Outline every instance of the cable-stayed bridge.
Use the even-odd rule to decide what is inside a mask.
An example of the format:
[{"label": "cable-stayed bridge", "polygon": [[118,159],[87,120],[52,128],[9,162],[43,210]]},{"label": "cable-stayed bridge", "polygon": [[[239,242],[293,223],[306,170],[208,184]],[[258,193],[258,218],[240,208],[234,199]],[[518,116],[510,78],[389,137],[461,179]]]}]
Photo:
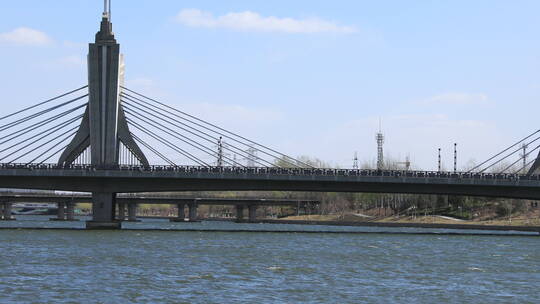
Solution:
[{"label": "cable-stayed bridge", "polygon": [[[533,158],[529,163],[520,163],[540,148],[536,143],[540,138],[537,131],[515,143],[467,172],[442,172],[387,170],[335,169],[319,168],[182,111],[123,85],[124,66],[119,46],[113,33],[109,12],[106,8],[95,42],[89,45],[88,66],[88,84],[10,114],[0,117],[0,187],[9,188],[83,191],[92,193],[94,221],[88,227],[113,227],[117,193],[134,192],[234,190],[266,190],[440,194],[540,199],[539,158]],[[514,161],[515,157],[521,150],[520,144],[535,147]],[[509,158],[513,163],[502,166]]]}]

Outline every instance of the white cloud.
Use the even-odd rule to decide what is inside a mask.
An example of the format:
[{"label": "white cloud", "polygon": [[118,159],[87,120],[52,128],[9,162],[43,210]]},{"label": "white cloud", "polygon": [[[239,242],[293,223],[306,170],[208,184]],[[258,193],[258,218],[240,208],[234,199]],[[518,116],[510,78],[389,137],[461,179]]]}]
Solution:
[{"label": "white cloud", "polygon": [[489,101],[487,95],[483,94],[461,93],[455,92],[450,93],[446,93],[430,97],[419,102],[420,104],[429,105],[441,104],[452,105],[464,105],[483,104],[487,104]]},{"label": "white cloud", "polygon": [[265,17],[255,12],[248,11],[240,12],[233,12],[220,16],[215,16],[211,13],[195,9],[184,9],[178,15],[176,20],[184,25],[192,27],[213,28],[222,28],[241,31],[275,32],[294,33],[353,33],[357,31],[355,27],[349,26],[342,26],[335,23],[317,18],[302,19],[282,18],[271,16]]},{"label": "white cloud", "polygon": [[16,45],[37,46],[43,46],[52,44],[53,40],[45,33],[37,30],[25,27],[21,27],[13,30],[9,32],[0,33],[0,43],[7,43]]}]

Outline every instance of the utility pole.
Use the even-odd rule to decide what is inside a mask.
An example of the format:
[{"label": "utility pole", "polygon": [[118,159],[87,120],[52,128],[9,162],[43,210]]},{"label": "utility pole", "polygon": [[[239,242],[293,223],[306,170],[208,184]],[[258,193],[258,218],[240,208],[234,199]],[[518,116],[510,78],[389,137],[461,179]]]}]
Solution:
[{"label": "utility pole", "polygon": [[454,173],[458,172],[457,171],[457,143],[454,143]]},{"label": "utility pole", "polygon": [[438,148],[438,172],[441,172],[441,148]]},{"label": "utility pole", "polygon": [[222,167],[223,165],[223,148],[222,137],[220,137],[218,141],[218,148],[217,163],[217,167]]}]

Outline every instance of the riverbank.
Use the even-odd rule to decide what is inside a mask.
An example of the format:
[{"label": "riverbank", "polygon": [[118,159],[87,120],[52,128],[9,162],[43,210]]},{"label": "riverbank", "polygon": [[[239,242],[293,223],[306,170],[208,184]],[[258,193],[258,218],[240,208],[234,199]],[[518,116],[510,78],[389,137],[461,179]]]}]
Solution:
[{"label": "riverbank", "polygon": [[263,219],[259,220],[256,220],[257,223],[273,224],[286,224],[309,225],[343,226],[379,227],[400,228],[417,228],[440,229],[474,230],[505,231],[535,232],[540,234],[540,226],[495,225],[461,224],[422,223],[406,222],[380,222],[374,221],[370,222],[364,221],[352,221],[354,222],[342,221],[314,220],[297,220],[275,219]]},{"label": "riverbank", "polygon": [[279,220],[294,221],[323,221],[346,222],[365,222],[388,223],[394,223],[445,224],[484,225],[507,226],[530,226],[540,228],[540,211],[532,212],[520,214],[509,217],[482,217],[471,220],[455,218],[449,216],[435,215],[428,215],[408,216],[404,215],[398,216],[394,215],[377,217],[363,214],[353,213],[338,215],[309,215],[291,216],[282,218]]}]

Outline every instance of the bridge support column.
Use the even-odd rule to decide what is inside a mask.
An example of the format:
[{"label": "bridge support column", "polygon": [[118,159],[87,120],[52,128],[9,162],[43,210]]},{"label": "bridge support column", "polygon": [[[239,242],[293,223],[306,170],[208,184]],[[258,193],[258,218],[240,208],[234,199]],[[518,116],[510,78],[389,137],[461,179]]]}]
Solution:
[{"label": "bridge support column", "polygon": [[58,202],[57,205],[57,214],[56,218],[52,218],[49,220],[54,221],[64,221],[66,220],[65,215],[65,203],[63,202]]},{"label": "bridge support column", "polygon": [[12,203],[9,203],[7,202],[2,204],[3,205],[2,212],[3,218],[1,219],[7,221],[11,220],[15,220],[15,218],[11,216],[12,210]]},{"label": "bridge support column", "polygon": [[120,221],[124,221],[126,218],[126,204],[124,203],[118,203],[118,218],[116,218]]},{"label": "bridge support column", "polygon": [[67,221],[76,221],[75,217],[75,203],[70,202],[66,204],[66,215]]},{"label": "bridge support column", "polygon": [[236,221],[238,221],[239,222],[243,220],[244,216],[244,205],[236,205]]},{"label": "bridge support column", "polygon": [[256,220],[256,216],[257,206],[255,205],[249,205],[248,207],[248,211],[249,221],[254,221]]},{"label": "bridge support column", "polygon": [[185,204],[181,203],[177,204],[178,211],[177,212],[177,217],[175,218],[170,219],[171,222],[184,222],[185,220]]},{"label": "bridge support column", "polygon": [[121,222],[115,220],[116,193],[106,192],[92,192],[92,199],[93,203],[92,207],[93,213],[93,217],[92,221],[86,222],[86,229],[121,229]]},{"label": "bridge support column", "polygon": [[198,214],[197,210],[198,208],[198,204],[196,203],[190,203],[189,205],[188,203],[189,213],[189,221],[192,222],[197,222],[198,220]]},{"label": "bridge support column", "polygon": [[137,211],[138,205],[135,203],[129,203],[128,206],[128,221],[131,222],[137,222],[140,220],[137,220]]}]

